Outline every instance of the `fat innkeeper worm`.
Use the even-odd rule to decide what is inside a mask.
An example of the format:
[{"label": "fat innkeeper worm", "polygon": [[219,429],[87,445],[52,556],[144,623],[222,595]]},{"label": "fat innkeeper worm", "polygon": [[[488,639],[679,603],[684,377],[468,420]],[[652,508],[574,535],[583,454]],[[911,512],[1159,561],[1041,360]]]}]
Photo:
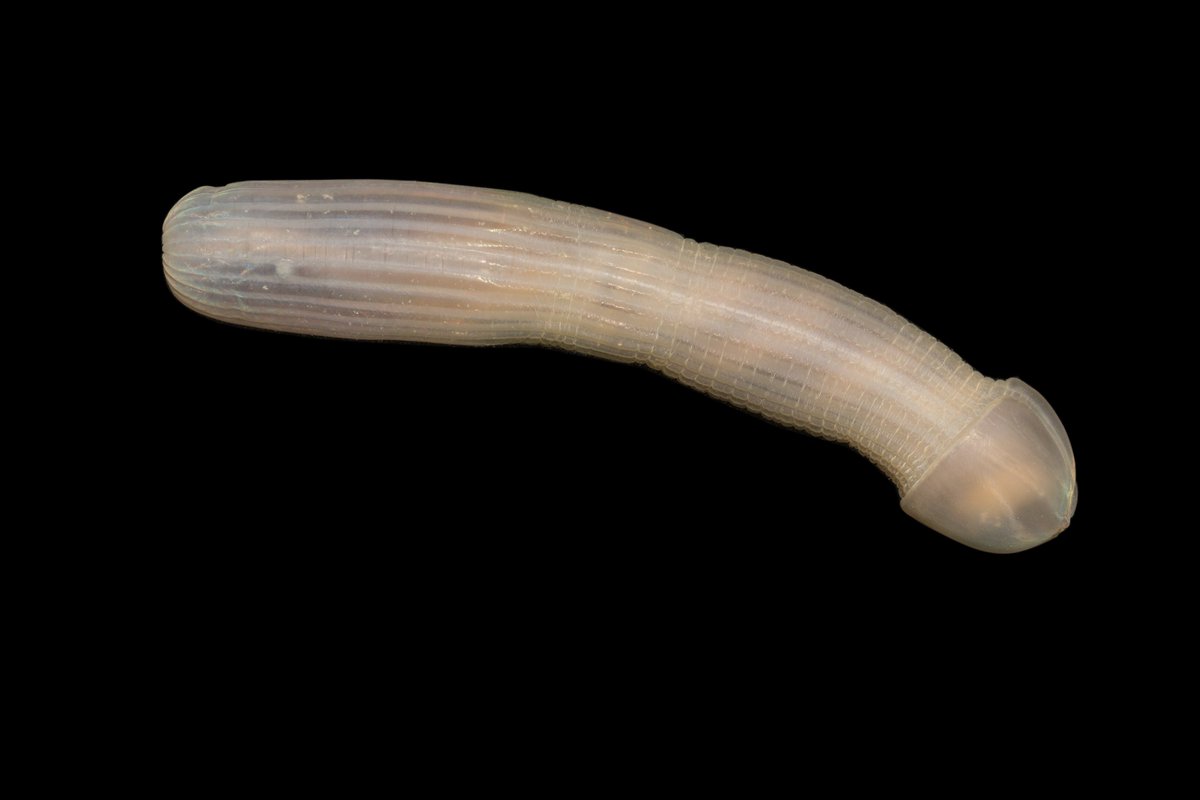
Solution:
[{"label": "fat innkeeper worm", "polygon": [[947,347],[887,308],[826,278],[769,258],[695,241],[626,217],[515,192],[405,181],[347,180],[343,181],[249,182],[195,189],[173,207],[163,225],[163,263],[169,287],[184,305],[218,320],[267,329],[336,337],[471,345],[546,344],[619,361],[645,364],[691,387],[787,425],[852,445],[882,469],[898,485],[903,511],[950,538],[989,552],[1016,552],[1048,541],[1068,526],[1077,500],[1074,459],[1065,429],[1040,394],[1016,378],[997,382],[978,373]]}]

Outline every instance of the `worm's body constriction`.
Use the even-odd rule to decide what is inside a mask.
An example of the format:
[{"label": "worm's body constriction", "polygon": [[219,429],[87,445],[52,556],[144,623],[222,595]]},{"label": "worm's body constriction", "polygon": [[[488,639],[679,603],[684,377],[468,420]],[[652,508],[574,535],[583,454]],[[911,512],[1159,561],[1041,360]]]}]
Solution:
[{"label": "worm's body constriction", "polygon": [[164,264],[169,284],[180,301],[204,314],[234,323],[327,336],[483,345],[522,342],[556,345],[617,360],[644,363],[698,389],[789,425],[851,444],[877,463],[899,486],[906,511],[946,534],[982,549],[1009,551],[1036,545],[1065,527],[1074,505],[1074,465],[1066,435],[1044,399],[1018,381],[1000,382],[979,375],[948,348],[885,307],[818,275],[761,256],[692,241],[668,231],[620,216],[512,192],[409,182],[377,181],[246,182],[194,191],[174,206],[164,225]]}]

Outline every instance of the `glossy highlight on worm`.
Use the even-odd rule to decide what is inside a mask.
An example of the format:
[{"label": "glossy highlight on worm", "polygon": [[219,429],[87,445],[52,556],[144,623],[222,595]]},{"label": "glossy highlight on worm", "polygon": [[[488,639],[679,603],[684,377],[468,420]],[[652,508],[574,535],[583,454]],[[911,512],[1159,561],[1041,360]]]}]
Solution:
[{"label": "glossy highlight on worm", "polygon": [[934,529],[971,547],[992,552],[1016,552],[1048,541],[1068,526],[1077,498],[1074,457],[1061,421],[1040,394],[1016,378],[1001,382],[982,376],[944,345],[879,303],[811,272],[761,256],[695,241],[626,217],[515,192],[405,181],[346,180],[249,182],[195,189],[173,207],[162,226],[165,278],[179,301],[208,317],[240,325],[325,336],[473,345],[542,343],[619,361],[645,364],[699,390],[787,425],[852,445],[879,466],[898,486],[904,511]]}]

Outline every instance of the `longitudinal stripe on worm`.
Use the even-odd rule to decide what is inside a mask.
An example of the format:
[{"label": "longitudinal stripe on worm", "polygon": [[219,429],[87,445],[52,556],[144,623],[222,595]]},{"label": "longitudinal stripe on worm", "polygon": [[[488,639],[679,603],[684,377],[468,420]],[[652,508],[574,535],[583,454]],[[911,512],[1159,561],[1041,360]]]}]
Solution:
[{"label": "longitudinal stripe on worm", "polygon": [[1064,429],[1045,399],[1019,380],[995,381],[978,373],[944,345],[879,303],[813,273],[759,255],[697,242],[626,217],[514,192],[414,182],[353,180],[345,181],[249,182],[197,189],[180,200],[165,219],[163,234],[164,269],[171,289],[184,304],[215,319],[256,327],[335,337],[481,345],[540,343],[651,367],[695,388],[790,426],[850,444],[876,463],[899,487],[905,512],[967,545],[995,552],[1018,551],[1046,541],[1068,526],[1077,498],[1073,455]]}]

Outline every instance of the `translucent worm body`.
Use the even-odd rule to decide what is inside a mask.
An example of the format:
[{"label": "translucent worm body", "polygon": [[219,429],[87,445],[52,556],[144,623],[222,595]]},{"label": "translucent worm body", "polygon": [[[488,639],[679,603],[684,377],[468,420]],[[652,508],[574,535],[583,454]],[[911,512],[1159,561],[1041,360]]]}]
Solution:
[{"label": "translucent worm body", "polygon": [[850,444],[876,463],[899,486],[903,510],[941,533],[981,550],[1010,553],[1042,543],[1067,527],[1077,498],[1073,455],[1064,429],[1045,399],[1019,380],[997,381],[979,374],[948,348],[881,304],[813,273],[759,255],[697,242],[630,218],[514,192],[412,182],[354,181],[252,182],[196,189],[177,203],[163,223],[164,270],[171,289],[185,305],[210,317],[242,325],[335,337],[481,345],[539,343],[649,366],[697,389],[787,425]]}]

